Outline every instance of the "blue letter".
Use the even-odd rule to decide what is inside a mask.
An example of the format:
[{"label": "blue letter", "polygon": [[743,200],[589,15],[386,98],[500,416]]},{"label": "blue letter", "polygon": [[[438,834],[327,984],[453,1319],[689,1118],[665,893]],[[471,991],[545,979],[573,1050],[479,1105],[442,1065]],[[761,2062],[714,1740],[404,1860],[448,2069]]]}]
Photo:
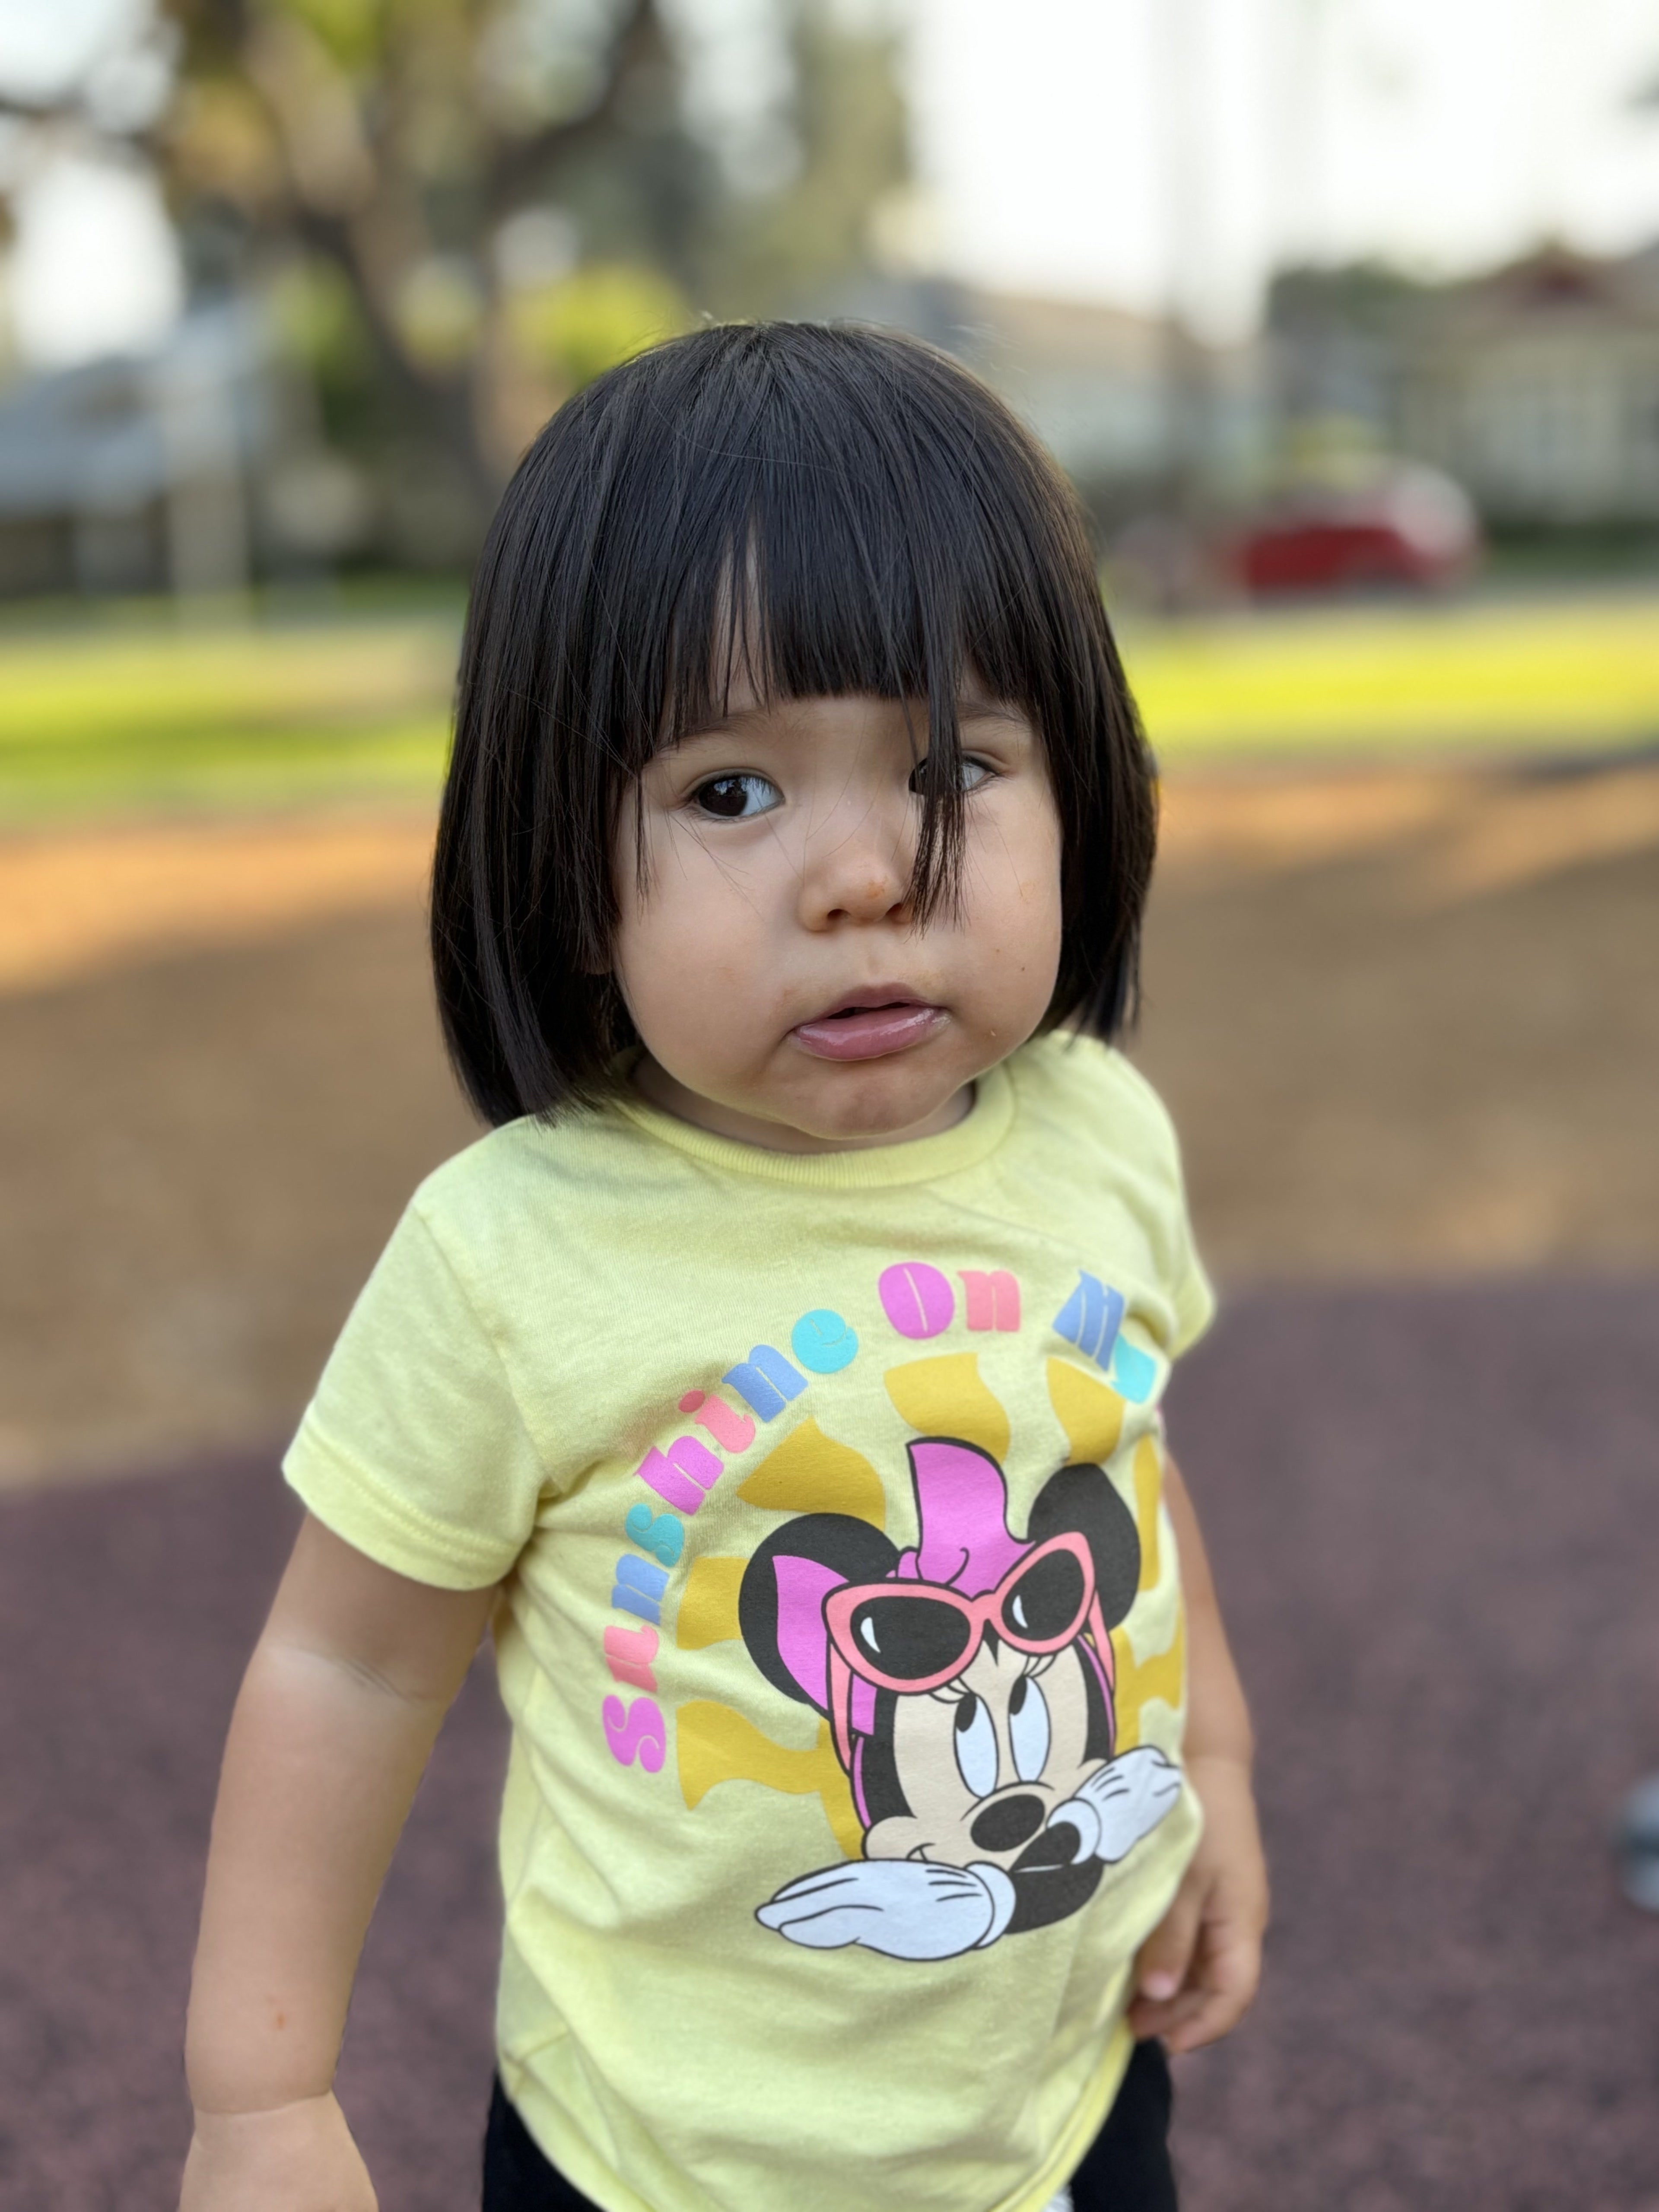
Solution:
[{"label": "blue letter", "polygon": [[1115,1289],[1105,1286],[1093,1275],[1080,1270],[1079,1283],[1053,1324],[1056,1333],[1104,1368],[1109,1361],[1125,1310],[1124,1296]]},{"label": "blue letter", "polygon": [[802,1316],[792,1331],[791,1347],[800,1364],[814,1374],[825,1375],[839,1372],[852,1362],[858,1350],[857,1334],[840,1316],[830,1310],[816,1310]]},{"label": "blue letter", "polygon": [[1156,1364],[1152,1358],[1133,1345],[1125,1338],[1120,1337],[1116,1344],[1112,1378],[1121,1395],[1132,1403],[1143,1403],[1149,1398],[1157,1377]]},{"label": "blue letter", "polygon": [[771,1346],[763,1346],[752,1348],[750,1359],[728,1371],[721,1379],[744,1399],[762,1420],[769,1423],[805,1388],[805,1378]]},{"label": "blue letter", "polygon": [[667,1583],[667,1573],[660,1567],[633,1555],[623,1555],[617,1562],[612,1599],[612,1606],[630,1611],[655,1625],[660,1621],[660,1601]]}]

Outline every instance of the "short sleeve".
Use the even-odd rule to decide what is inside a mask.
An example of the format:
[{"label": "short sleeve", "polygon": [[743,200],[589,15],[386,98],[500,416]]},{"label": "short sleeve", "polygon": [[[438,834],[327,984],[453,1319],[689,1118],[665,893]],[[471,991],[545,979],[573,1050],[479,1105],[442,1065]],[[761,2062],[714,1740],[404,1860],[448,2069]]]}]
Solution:
[{"label": "short sleeve", "polygon": [[1160,1285],[1172,1316],[1172,1331],[1165,1348],[1171,1360],[1183,1355],[1207,1330],[1216,1315],[1216,1296],[1198,1251],[1190,1215],[1179,1138],[1170,1114],[1150,1080],[1120,1050],[1105,1048],[1102,1063],[1114,1085],[1114,1134],[1131,1149],[1139,1166],[1146,1222],[1156,1255]]},{"label": "short sleeve", "polygon": [[544,1479],[540,1460],[519,1410],[500,1354],[471,1297],[416,1206],[404,1216],[345,1324],[283,1466],[286,1479],[310,1510],[337,1534],[378,1562],[418,1582],[457,1589],[487,1587],[511,1570],[535,1527]]},{"label": "short sleeve", "polygon": [[1170,1289],[1176,1323],[1171,1357],[1181,1357],[1206,1332],[1214,1317],[1217,1302],[1214,1291],[1198,1253],[1186,1205],[1184,1186],[1178,1186],[1179,1205],[1175,1270]]},{"label": "short sleeve", "polygon": [[1198,1250],[1189,1209],[1179,1138],[1172,1119],[1162,1100],[1147,1084],[1145,1091],[1156,1113],[1161,1149],[1164,1154],[1168,1194],[1161,1243],[1164,1267],[1164,1288],[1174,1313],[1174,1334],[1169,1349],[1171,1358],[1180,1358],[1206,1332],[1214,1318],[1217,1304],[1215,1293]]}]

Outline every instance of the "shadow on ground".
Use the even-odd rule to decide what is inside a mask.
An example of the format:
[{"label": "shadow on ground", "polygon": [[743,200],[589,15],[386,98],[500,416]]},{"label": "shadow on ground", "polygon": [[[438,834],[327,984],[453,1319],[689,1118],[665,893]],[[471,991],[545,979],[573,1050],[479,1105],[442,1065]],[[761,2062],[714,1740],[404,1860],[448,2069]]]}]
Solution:
[{"label": "shadow on ground", "polygon": [[[1659,1927],[1620,1902],[1605,1844],[1610,1811],[1638,1770],[1659,1767],[1659,1386],[1653,1371],[1659,1285],[1461,1289],[1242,1296],[1180,1379],[1171,1424],[1207,1521],[1262,1739],[1262,1789],[1279,1899],[1267,1988],[1253,2021],[1233,2043],[1181,2066],[1179,2143],[1188,2212],[1632,2211],[1659,2204]],[[269,1465],[246,1461],[0,1503],[0,2207],[6,2212],[167,2212],[185,2142],[179,2037],[216,1755],[241,1664],[280,1566],[293,1516]],[[356,2003],[341,2086],[390,2212],[460,2212],[470,2203],[487,2086],[496,1908],[491,1841],[504,1732],[482,1666],[445,1733],[375,1925]]]}]

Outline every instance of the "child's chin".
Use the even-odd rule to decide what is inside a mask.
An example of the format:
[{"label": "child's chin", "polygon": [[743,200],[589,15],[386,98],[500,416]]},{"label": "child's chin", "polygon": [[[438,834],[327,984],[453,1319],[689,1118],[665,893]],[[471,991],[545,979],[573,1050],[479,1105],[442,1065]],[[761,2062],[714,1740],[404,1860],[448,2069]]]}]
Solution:
[{"label": "child's chin", "polygon": [[956,1105],[970,1079],[917,1080],[915,1075],[879,1061],[836,1066],[834,1082],[811,1086],[812,1095],[795,1101],[792,1121],[799,1131],[821,1140],[904,1140],[936,1121],[946,1127],[965,1114],[969,1100]]}]

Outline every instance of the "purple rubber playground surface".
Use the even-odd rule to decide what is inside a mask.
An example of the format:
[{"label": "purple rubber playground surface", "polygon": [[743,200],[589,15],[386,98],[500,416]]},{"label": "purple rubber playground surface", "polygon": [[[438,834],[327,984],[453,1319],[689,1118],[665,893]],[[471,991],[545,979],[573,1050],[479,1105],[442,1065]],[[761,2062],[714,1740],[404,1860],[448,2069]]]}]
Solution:
[{"label": "purple rubber playground surface", "polygon": [[[1621,1901],[1606,1842],[1611,1815],[1638,1774],[1659,1768],[1659,1284],[1241,1296],[1176,1384],[1170,1429],[1205,1516],[1262,1743],[1261,1788],[1278,1899],[1267,1990],[1234,2042],[1178,2068],[1178,2150],[1191,2212],[1659,2212],[1659,1923]],[[270,1463],[256,1461],[10,1500],[0,1519],[0,2207],[6,2212],[169,2212],[187,2136],[179,2040],[216,1756],[240,1669],[283,1556],[293,1516]],[[488,1673],[478,1669],[445,1735],[387,1890],[361,1978],[340,2085],[389,2212],[459,2212],[476,2203],[476,2149],[488,2087],[495,1907],[491,1832],[503,1741]]]}]

